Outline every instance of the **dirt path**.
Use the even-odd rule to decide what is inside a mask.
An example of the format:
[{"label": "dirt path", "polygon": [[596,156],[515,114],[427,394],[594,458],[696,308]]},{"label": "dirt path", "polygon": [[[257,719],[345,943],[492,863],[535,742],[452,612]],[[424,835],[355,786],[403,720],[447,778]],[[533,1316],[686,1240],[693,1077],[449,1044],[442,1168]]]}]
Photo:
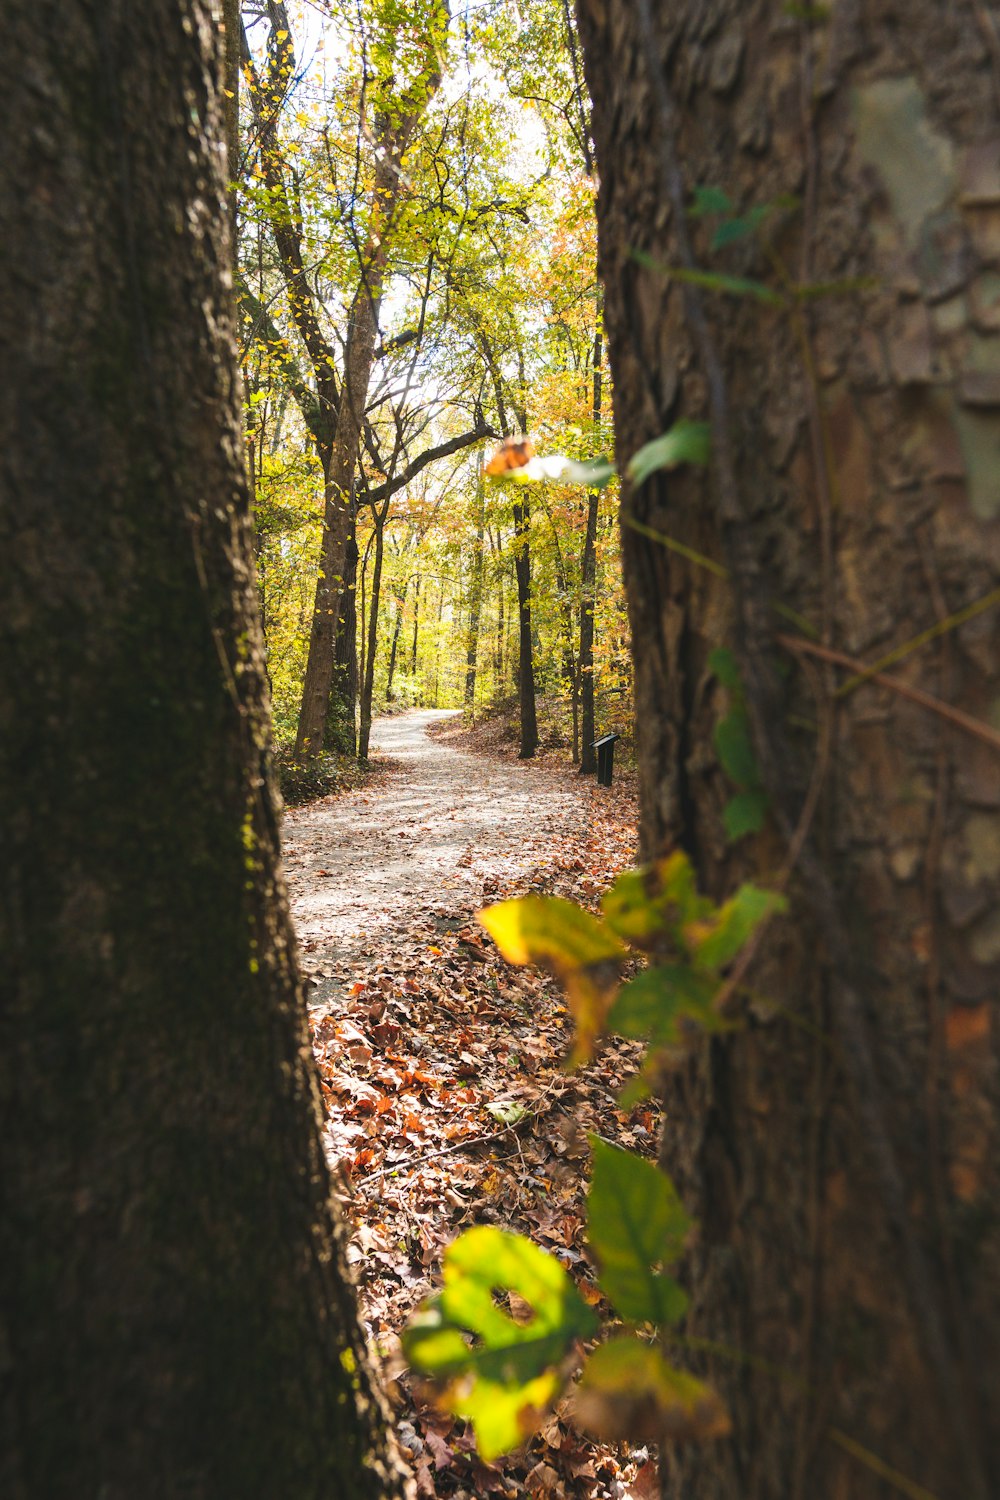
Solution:
[{"label": "dirt path", "polygon": [[284,831],[285,864],[295,922],[307,969],[317,982],[310,1001],[324,1006],[338,997],[358,961],[391,963],[392,949],[413,925],[435,922],[444,929],[466,918],[486,898],[549,862],[565,846],[586,844],[595,788],[561,771],[514,764],[464,752],[428,737],[426,726],[451,715],[446,711],[422,710],[379,720],[373,728],[372,753],[388,756],[397,767],[385,784],[288,811]]},{"label": "dirt path", "polygon": [[658,1117],[646,1103],[623,1113],[618,1093],[642,1055],[638,1044],[611,1038],[590,1063],[570,1074],[563,1069],[573,1029],[560,987],[546,974],[505,964],[471,915],[484,901],[527,889],[545,889],[590,904],[634,856],[635,799],[625,779],[610,791],[579,777],[563,762],[550,766],[462,750],[425,732],[440,713],[416,712],[379,722],[372,740],[392,764],[364,789],[287,813],[284,857],[310,991],[311,1031],[326,1114],[325,1146],[351,1230],[347,1254],[357,1280],[363,1324],[383,1361],[400,1439],[422,1500],[560,1500],[647,1500],[659,1490],[648,1450],[591,1443],[561,1414],[550,1414],[530,1442],[492,1465],[481,1462],[464,1422],[429,1405],[404,1368],[398,1336],[414,1309],[439,1282],[446,1246],[468,1226],[487,1224],[526,1234],[560,1260],[591,1305],[601,1305],[585,1246],[588,1131],[650,1158],[655,1150]]}]

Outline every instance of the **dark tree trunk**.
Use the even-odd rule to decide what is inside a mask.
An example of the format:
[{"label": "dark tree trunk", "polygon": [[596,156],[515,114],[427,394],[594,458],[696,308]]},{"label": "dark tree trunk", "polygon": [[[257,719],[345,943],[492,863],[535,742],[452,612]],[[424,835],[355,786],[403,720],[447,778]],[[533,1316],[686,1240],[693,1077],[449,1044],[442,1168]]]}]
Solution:
[{"label": "dark tree trunk", "polygon": [[413,627],[410,672],[415,679],[418,668],[419,618],[419,612],[421,585],[421,578],[417,574],[414,587],[414,608]]},{"label": "dark tree trunk", "polygon": [[466,671],[464,695],[465,708],[474,713],[481,613],[482,605],[484,566],[485,494],[484,482],[481,475],[477,483],[476,514],[476,532],[473,547],[472,567],[469,588],[469,618],[466,636]]},{"label": "dark tree trunk", "polygon": [[505,629],[504,611],[505,573],[502,545],[502,535],[499,531],[495,543],[491,530],[489,534],[494,558],[492,571],[495,578],[497,594],[497,604],[496,629],[493,651],[494,693],[498,696],[502,696],[504,684],[504,651]]},{"label": "dark tree trunk", "polygon": [[357,755],[357,736],[356,715],[359,681],[357,641],[357,581],[359,554],[356,538],[356,514],[347,545],[345,561],[345,582],[339,604],[339,614],[335,648],[334,673],[324,739],[325,747],[353,757]]},{"label": "dark tree trunk", "polygon": [[375,543],[367,627],[367,636],[360,704],[360,726],[358,750],[358,760],[367,761],[373,712],[374,678],[378,637],[378,616],[384,552],[384,531],[388,508],[388,500],[381,511],[372,507]]},{"label": "dark tree trunk", "polygon": [[[662,474],[622,496],[624,558],[635,656],[637,737],[645,853],[683,846],[716,896],[780,867],[811,781],[821,787],[820,810],[800,851],[790,915],[774,924],[750,977],[757,1001],[738,1030],[699,1049],[670,1093],[663,1157],[701,1226],[686,1265],[693,1299],[688,1331],[729,1353],[705,1363],[731,1405],[733,1439],[672,1455],[665,1493],[707,1500],[870,1500],[904,1490],[879,1463],[907,1478],[910,1492],[957,1500],[1000,1493],[1000,1146],[995,881],[1000,864],[1000,767],[996,735],[976,738],[926,708],[871,683],[834,699],[843,671],[811,666],[818,645],[873,661],[993,590],[1000,567],[1000,342],[994,301],[1000,208],[996,79],[972,10],[939,0],[914,0],[903,15],[890,0],[842,6],[813,26],[778,0],[654,7],[649,0],[579,0],[601,184],[598,214],[618,453],[623,461],[681,416],[713,420],[713,472]],[[732,791],[710,748],[724,704],[706,658],[725,644],[740,660],[770,821],[762,836],[727,845],[719,816]],[[994,612],[930,641],[889,674],[995,724],[1000,682]],[[693,266],[781,282],[840,283],[839,294],[773,307],[706,294],[639,263],[644,251],[663,266]],[[737,212],[772,203],[765,254],[751,237],[713,252],[713,228],[679,210],[680,193],[696,184],[727,192]],[[630,527],[632,519],[726,566],[727,580]],[[812,621],[811,637],[773,612],[776,605]]]},{"label": "dark tree trunk", "polygon": [[[580,760],[580,774],[595,774],[597,768],[596,753],[593,747],[595,735],[594,682],[594,621],[596,570],[596,550],[599,492],[592,489],[588,494],[586,527],[582,561],[582,594],[580,620],[579,672],[582,740]],[[595,428],[600,421],[602,410],[602,337],[599,333],[595,336],[593,350],[593,417]]]},{"label": "dark tree trunk", "polygon": [[225,40],[224,61],[224,103],[228,188],[228,201],[230,217],[230,242],[235,263],[236,257],[239,160],[239,103],[241,40],[242,33],[240,0],[223,0],[223,19]]},{"label": "dark tree trunk", "polygon": [[303,996],[281,877],[236,371],[224,178],[222,76],[217,14],[207,0],[149,0],[142,5],[15,0],[6,6],[0,98],[6,158],[0,193],[0,352],[8,393],[0,418],[0,716],[0,989],[0,1338],[0,1494],[25,1500],[256,1497],[400,1496],[405,1486],[386,1448],[386,1414],[375,1392],[330,1192]]},{"label": "dark tree trunk", "polygon": [[404,616],[409,580],[405,580],[395,599],[396,613],[390,650],[387,676],[386,697],[387,701],[392,701],[393,691],[393,683]]},{"label": "dark tree trunk", "polygon": [[513,510],[515,533],[515,564],[517,583],[519,627],[518,688],[519,698],[520,730],[519,758],[531,758],[537,749],[538,739],[536,712],[531,615],[530,513],[526,502],[514,502]]}]

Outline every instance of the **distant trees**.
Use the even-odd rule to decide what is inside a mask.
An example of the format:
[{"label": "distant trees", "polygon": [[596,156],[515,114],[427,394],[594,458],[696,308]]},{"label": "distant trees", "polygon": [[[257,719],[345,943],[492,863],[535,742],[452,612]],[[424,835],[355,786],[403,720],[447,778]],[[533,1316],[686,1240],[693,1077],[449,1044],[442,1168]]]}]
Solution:
[{"label": "distant trees", "polygon": [[8,387],[0,481],[1,710],[0,769],[0,991],[0,1319],[2,1334],[0,1493],[39,1500],[79,1497],[402,1497],[406,1491],[357,1317],[324,1155],[301,981],[278,863],[277,813],[269,766],[270,733],[240,426],[223,168],[221,73],[216,9],[205,0],[149,0],[142,7],[17,0],[6,8],[1,76],[7,160],[0,184],[0,345]]},{"label": "distant trees", "polygon": [[[545,526],[527,523],[536,496],[487,494],[485,529],[479,540],[480,493],[473,465],[451,472],[459,452],[505,431],[527,399],[542,445],[586,454],[601,447],[600,423],[593,423],[590,361],[597,331],[592,196],[581,177],[578,138],[585,122],[567,45],[566,14],[534,6],[513,68],[509,17],[500,5],[454,21],[444,34],[434,4],[421,8],[411,40],[393,34],[382,0],[372,0],[356,12],[324,23],[338,45],[322,84],[281,3],[246,15],[240,289],[269,661],[279,733],[286,743],[293,723],[299,751],[354,744],[357,697],[366,721],[388,691],[391,660],[394,691],[481,706],[516,689],[510,669],[520,672],[526,747],[538,738],[529,721],[536,691],[564,702],[577,753],[581,704],[594,680],[615,683],[599,644],[594,672],[582,666],[589,612],[582,609],[585,568],[604,584],[601,617],[614,632],[621,599],[612,536],[599,536],[593,498],[593,545],[587,543],[587,500],[579,492],[551,506]],[[359,307],[376,325],[349,487],[331,479],[349,341],[357,338]],[[390,103],[408,79],[423,81],[422,107],[410,110],[407,143],[391,170],[376,137],[378,108],[400,129],[403,119]],[[410,513],[426,483],[445,502],[413,556],[412,581],[395,576],[397,539],[410,535]],[[415,612],[446,657],[427,672],[401,672],[398,642]],[[525,106],[545,139],[539,164],[513,143]],[[331,694],[321,737],[302,713],[318,681],[322,702],[331,650]],[[503,72],[511,95],[502,115],[495,81],[483,88],[483,60]],[[376,211],[378,172],[388,173]],[[356,619],[363,588],[367,619]],[[359,576],[349,581],[357,547]]]}]

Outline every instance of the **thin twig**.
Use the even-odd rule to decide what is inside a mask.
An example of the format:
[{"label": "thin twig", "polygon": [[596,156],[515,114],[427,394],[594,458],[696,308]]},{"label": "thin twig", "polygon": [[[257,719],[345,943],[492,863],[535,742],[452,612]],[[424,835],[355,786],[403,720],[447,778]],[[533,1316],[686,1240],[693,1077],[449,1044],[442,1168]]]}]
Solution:
[{"label": "thin twig", "polygon": [[1000,733],[989,725],[917,688],[877,671],[844,653],[803,638],[780,634],[776,638],[777,642],[793,653],[813,655],[859,674],[859,679],[876,683],[916,703],[994,748],[1000,750]]},{"label": "thin twig", "polygon": [[837,698],[845,697],[873,676],[896,664],[926,644],[953,631],[970,620],[1000,604],[1000,588],[997,588],[952,614],[940,616],[934,625],[895,648],[863,671],[852,677],[840,686],[836,694]]},{"label": "thin twig", "polygon": [[546,1107],[556,1096],[556,1082],[545,1090],[537,1106],[497,1129],[461,1139],[441,1148],[406,1158],[390,1164],[385,1163],[357,1180],[356,1186],[360,1188],[387,1175],[411,1170],[430,1160],[453,1154],[473,1146],[500,1139],[526,1123],[537,1119],[546,1111]]}]

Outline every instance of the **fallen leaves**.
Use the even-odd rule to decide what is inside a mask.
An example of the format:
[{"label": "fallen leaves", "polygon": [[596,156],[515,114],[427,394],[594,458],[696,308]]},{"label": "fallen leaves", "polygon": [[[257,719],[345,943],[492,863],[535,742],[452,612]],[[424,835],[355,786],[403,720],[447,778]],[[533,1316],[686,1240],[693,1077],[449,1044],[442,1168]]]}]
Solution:
[{"label": "fallen leaves", "polygon": [[[461,1230],[477,1224],[519,1230],[556,1255],[587,1306],[606,1313],[586,1256],[585,1164],[588,1131],[652,1156],[656,1147],[657,1116],[646,1104],[626,1114],[618,1106],[618,1092],[642,1053],[638,1044],[616,1040],[571,1076],[562,1069],[573,1031],[559,985],[546,975],[510,968],[474,921],[475,903],[462,895],[420,912],[366,957],[319,972],[337,979],[339,996],[327,1014],[313,1016],[314,1045],[327,1115],[326,1148],[354,1228],[348,1253],[358,1282],[363,1317],[386,1368],[419,1495],[426,1499],[480,1495],[567,1497],[653,1495],[647,1455],[586,1440],[562,1408],[526,1446],[492,1465],[481,1462],[466,1424],[441,1413],[413,1388],[399,1357],[398,1333],[416,1306],[439,1286],[444,1251]],[[500,900],[540,890],[592,904],[634,855],[634,806],[626,796],[611,802],[591,784],[567,779],[585,810],[578,840],[537,838],[537,867],[530,877],[512,884],[502,868],[481,868],[481,887]]]}]

